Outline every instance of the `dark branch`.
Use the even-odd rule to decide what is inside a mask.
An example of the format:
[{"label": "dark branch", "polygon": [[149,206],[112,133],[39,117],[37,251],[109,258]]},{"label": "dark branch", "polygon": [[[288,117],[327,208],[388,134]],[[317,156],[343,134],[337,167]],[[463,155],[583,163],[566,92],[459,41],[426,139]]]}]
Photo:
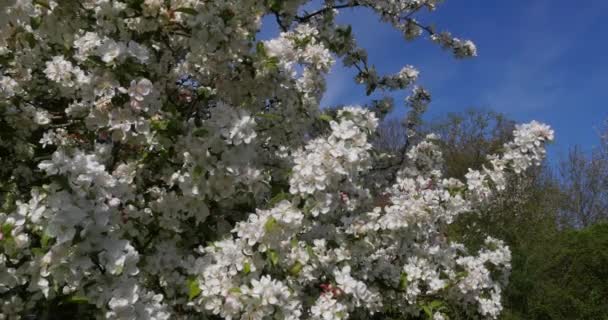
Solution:
[{"label": "dark branch", "polygon": [[287,26],[284,25],[278,12],[274,12],[273,10],[274,16],[275,14],[276,21],[280,28],[283,32],[287,32],[288,30]]},{"label": "dark branch", "polygon": [[431,35],[431,36],[436,34],[436,33],[431,27],[422,25],[414,19],[410,17],[404,17],[403,19],[409,22],[414,24],[427,32]]},{"label": "dark branch", "polygon": [[333,6],[324,8],[306,15],[302,17],[298,16],[295,17],[296,20],[301,23],[307,22],[317,15],[323,14],[331,10],[338,9],[361,6],[362,4],[355,2],[347,4]]}]

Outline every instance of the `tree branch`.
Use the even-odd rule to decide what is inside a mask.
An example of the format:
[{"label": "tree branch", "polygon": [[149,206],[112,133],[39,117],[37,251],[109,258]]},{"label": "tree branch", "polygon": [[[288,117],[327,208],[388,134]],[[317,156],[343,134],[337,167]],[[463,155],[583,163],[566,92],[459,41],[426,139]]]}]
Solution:
[{"label": "tree branch", "polygon": [[298,16],[295,17],[296,20],[301,23],[307,22],[317,15],[323,14],[331,10],[338,9],[347,8],[351,7],[351,8],[360,6],[363,5],[357,2],[353,2],[348,4],[338,5],[327,7],[306,15],[302,17]]},{"label": "tree branch", "polygon": [[274,15],[275,15],[276,21],[280,28],[283,32],[287,32],[288,30],[287,26],[284,25],[283,22],[280,17],[279,13],[275,11],[273,11]]}]

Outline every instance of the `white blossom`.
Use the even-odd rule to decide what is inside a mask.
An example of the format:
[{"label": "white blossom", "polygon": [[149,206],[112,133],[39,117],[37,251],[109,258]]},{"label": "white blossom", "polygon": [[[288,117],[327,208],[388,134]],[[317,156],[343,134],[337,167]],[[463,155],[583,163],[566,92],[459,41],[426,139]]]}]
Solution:
[{"label": "white blossom", "polygon": [[[226,319],[316,319],[381,318],[388,307],[400,317],[418,316],[429,296],[450,308],[434,310],[433,320],[450,319],[449,309],[478,318],[497,319],[502,309],[501,294],[509,274],[511,255],[506,243],[489,237],[481,249],[473,251],[442,233],[459,215],[486,207],[504,189],[511,174],[522,174],[545,158],[544,145],[553,139],[553,130],[537,122],[517,126],[512,141],[478,170],[470,170],[463,181],[444,176],[442,156],[434,134],[407,148],[395,176],[377,178],[387,157],[378,153],[370,142],[388,103],[378,113],[354,105],[330,110],[320,108],[328,73],[337,59],[354,70],[370,96],[375,91],[414,90],[405,102],[409,107],[408,140],[430,102],[430,93],[416,85],[420,71],[408,64],[394,74],[380,75],[347,26],[337,25],[339,10],[323,10],[308,17],[303,16],[305,1],[209,1],[180,0],[176,1],[11,1],[0,9],[0,55],[4,62],[0,77],[0,120],[4,127],[1,141],[3,170],[0,175],[7,190],[0,217],[0,320],[39,315],[37,308],[70,298],[83,300],[96,319],[158,319],[219,317]],[[438,0],[394,1],[357,1],[411,40],[429,31],[413,14],[423,6],[434,11]],[[432,34],[430,39],[462,58],[476,56],[476,45],[445,32]],[[266,15],[276,15],[283,31],[275,37],[255,41]]]}]

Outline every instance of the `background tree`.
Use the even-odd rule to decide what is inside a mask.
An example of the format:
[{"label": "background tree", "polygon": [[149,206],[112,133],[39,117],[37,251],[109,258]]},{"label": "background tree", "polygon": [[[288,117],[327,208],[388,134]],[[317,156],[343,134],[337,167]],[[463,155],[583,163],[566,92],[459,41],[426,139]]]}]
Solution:
[{"label": "background tree", "polygon": [[608,149],[604,140],[600,147],[594,149],[587,153],[583,152],[580,146],[575,146],[570,149],[567,157],[560,162],[559,172],[560,174],[560,187],[563,193],[562,204],[560,212],[561,221],[565,226],[576,227],[587,227],[604,220],[608,219]]},{"label": "background tree", "polygon": [[[535,319],[544,320],[573,319],[607,319],[608,311],[608,273],[605,267],[608,262],[608,225],[604,223],[599,223],[586,228],[575,230],[567,230],[559,233],[542,243],[538,243],[525,252],[525,256],[519,258],[525,260],[521,268],[514,267],[514,272],[511,278],[511,295],[507,294],[507,309],[502,318],[507,319]],[[518,258],[514,257],[515,264]]]}]

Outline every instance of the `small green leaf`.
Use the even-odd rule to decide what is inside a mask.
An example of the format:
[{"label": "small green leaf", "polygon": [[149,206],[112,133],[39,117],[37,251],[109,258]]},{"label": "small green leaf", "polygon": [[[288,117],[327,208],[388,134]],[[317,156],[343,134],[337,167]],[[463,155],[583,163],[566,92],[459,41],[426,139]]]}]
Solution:
[{"label": "small green leaf", "polygon": [[272,70],[276,70],[278,67],[280,61],[279,61],[278,57],[270,57],[266,59],[265,64],[266,69]]},{"label": "small green leaf", "polygon": [[193,174],[192,172],[194,178],[198,178],[202,176],[204,171],[202,167],[198,165],[196,165],[193,170]]},{"label": "small green leaf", "polygon": [[49,1],[43,0],[35,0],[34,3],[35,4],[39,5],[49,10],[51,10],[51,8],[48,2]]},{"label": "small green leaf", "polygon": [[26,33],[24,37],[24,38],[29,45],[32,49],[36,44],[37,41],[32,33]]},{"label": "small green leaf", "polygon": [[256,49],[258,54],[263,57],[267,57],[267,56],[264,44],[263,42],[258,42],[256,45]]},{"label": "small green leaf", "polygon": [[235,15],[235,14],[232,10],[228,9],[225,9],[221,11],[219,15],[225,23],[226,23],[232,19]]},{"label": "small green leaf", "polygon": [[466,278],[468,276],[468,272],[466,271],[461,271],[456,274],[456,277],[458,280]]},{"label": "small green leaf", "polygon": [[319,119],[327,122],[330,122],[334,120],[330,115],[326,114],[323,114],[319,116]]},{"label": "small green leaf", "polygon": [[228,292],[233,293],[238,293],[238,294],[242,293],[241,289],[237,287],[235,287],[228,290],[230,291]]},{"label": "small green leaf", "polygon": [[167,120],[152,120],[151,123],[151,127],[156,130],[161,131],[163,131],[167,129],[169,124],[169,121]]},{"label": "small green leaf", "polygon": [[273,217],[270,217],[267,221],[264,226],[266,232],[270,232],[275,229],[278,224],[277,220]]},{"label": "small green leaf", "polygon": [[11,236],[11,232],[13,228],[13,225],[8,223],[2,224],[1,231],[5,238]]},{"label": "small green leaf", "polygon": [[270,199],[269,202],[269,206],[273,206],[282,201],[288,199],[289,195],[290,194],[281,191],[281,192],[277,194]]},{"label": "small green leaf", "polygon": [[314,251],[312,247],[313,246],[311,246],[307,244],[306,246],[306,250],[308,254],[310,257],[314,257],[315,255]]},{"label": "small green leaf", "polygon": [[141,5],[146,1],[144,0],[131,0],[127,2],[129,8],[136,10],[141,10]]},{"label": "small green leaf", "polygon": [[430,309],[436,310],[442,307],[443,305],[443,301],[439,300],[433,300],[433,301],[429,303],[429,306],[432,308]]},{"label": "small green leaf", "polygon": [[30,20],[30,24],[33,30],[37,30],[41,24],[42,19],[40,18],[42,17],[31,17]]},{"label": "small green leaf", "polygon": [[277,252],[273,250],[268,250],[268,256],[273,267],[277,265],[279,260],[279,256]]},{"label": "small green leaf", "polygon": [[299,261],[296,261],[294,265],[289,269],[289,273],[294,276],[297,276],[300,272],[302,270],[303,266]]},{"label": "small green leaf", "polygon": [[42,235],[41,239],[40,237],[40,244],[44,250],[45,249],[48,248],[49,244],[52,238],[45,232]]},{"label": "small green leaf", "polygon": [[206,136],[209,132],[207,129],[200,127],[193,131],[193,135],[197,137],[202,137]]},{"label": "small green leaf", "polygon": [[400,277],[399,288],[403,290],[407,288],[408,284],[407,273],[403,272]]},{"label": "small green leaf", "polygon": [[84,296],[80,296],[75,295],[68,297],[66,300],[67,303],[80,304],[88,304],[88,298]]},{"label": "small green leaf", "polygon": [[266,113],[257,113],[256,116],[270,120],[282,120],[282,117],[274,114]]},{"label": "small green leaf", "polygon": [[271,0],[269,6],[272,11],[279,12],[281,10],[282,6],[282,1],[278,0]]},{"label": "small green leaf", "polygon": [[180,12],[185,13],[191,15],[197,15],[198,13],[195,9],[186,7],[182,7],[174,10],[176,12]]},{"label": "small green leaf", "polygon": [[297,248],[299,243],[297,238],[293,237],[295,238],[293,238],[290,240],[290,244],[292,248]]},{"label": "small green leaf", "polygon": [[43,250],[40,248],[31,248],[31,252],[32,252],[34,256],[41,256],[45,254],[44,250]]},{"label": "small green leaf", "polygon": [[202,291],[198,285],[196,278],[189,278],[188,281],[187,286],[188,284],[188,294],[189,300],[191,300],[198,296],[201,292]]},{"label": "small green leaf", "polygon": [[245,274],[249,274],[251,271],[251,266],[248,262],[246,263],[245,263],[243,267],[243,271]]},{"label": "small green leaf", "polygon": [[422,308],[426,315],[430,318],[434,317],[433,316],[433,313],[431,309],[428,305],[424,305],[423,307],[422,305]]}]

